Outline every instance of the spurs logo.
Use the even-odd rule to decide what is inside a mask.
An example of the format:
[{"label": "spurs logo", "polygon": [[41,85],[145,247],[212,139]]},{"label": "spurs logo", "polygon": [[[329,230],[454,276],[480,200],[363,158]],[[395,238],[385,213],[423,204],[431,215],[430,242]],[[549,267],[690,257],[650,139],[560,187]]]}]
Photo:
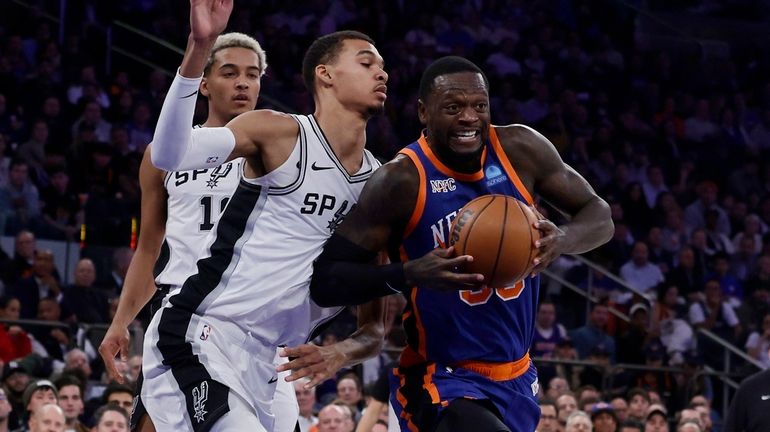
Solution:
[{"label": "spurs logo", "polygon": [[198,423],[203,422],[207,413],[205,410],[205,404],[207,400],[208,392],[208,385],[207,381],[203,381],[200,385],[192,390],[193,403],[193,407],[195,411],[194,417]]},{"label": "spurs logo", "polygon": [[217,187],[219,179],[227,176],[232,168],[232,163],[226,163],[228,164],[221,165],[216,168],[211,172],[210,179],[206,182],[208,187],[212,189]]}]

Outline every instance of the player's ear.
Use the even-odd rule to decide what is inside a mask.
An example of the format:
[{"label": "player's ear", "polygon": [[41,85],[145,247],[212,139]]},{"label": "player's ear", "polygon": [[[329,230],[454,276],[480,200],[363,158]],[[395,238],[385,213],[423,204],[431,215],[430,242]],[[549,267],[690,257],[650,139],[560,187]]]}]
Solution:
[{"label": "player's ear", "polygon": [[316,79],[319,83],[319,85],[326,87],[331,86],[331,82],[332,78],[330,69],[324,64],[320,64],[315,67],[315,73]]},{"label": "player's ear", "polygon": [[422,125],[427,125],[427,119],[428,115],[427,112],[427,108],[425,104],[422,99],[418,99],[418,108],[417,106],[419,120]]},{"label": "player's ear", "polygon": [[199,87],[199,91],[201,95],[207,98],[209,97],[210,93],[207,87],[207,78],[203,77]]}]

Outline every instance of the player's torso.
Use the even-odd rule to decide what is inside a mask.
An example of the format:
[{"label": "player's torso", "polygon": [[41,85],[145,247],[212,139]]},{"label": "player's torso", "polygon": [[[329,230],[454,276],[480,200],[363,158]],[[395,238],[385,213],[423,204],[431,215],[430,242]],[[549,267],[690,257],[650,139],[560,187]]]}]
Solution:
[{"label": "player's torso", "polygon": [[[312,116],[294,116],[301,126],[297,145],[287,161],[271,173],[256,179],[242,179],[232,199],[210,239],[210,256],[229,256],[229,260],[221,259],[217,267],[198,264],[200,273],[221,274],[226,287],[213,295],[204,313],[236,321],[247,330],[257,332],[266,342],[292,344],[303,342],[311,328],[330,318],[336,311],[312,311],[308,288],[312,272],[312,263],[320,253],[325,242],[356,203],[365,182],[380,164],[367,150],[360,172],[349,176],[328,144]],[[241,196],[248,205],[236,204]]]},{"label": "player's torso", "polygon": [[202,251],[208,235],[215,225],[238,184],[241,176],[243,159],[239,158],[212,169],[203,169],[187,171],[169,172],[164,176],[164,187],[168,193],[165,238],[154,272],[156,283],[179,287],[195,270],[195,264]]},{"label": "player's torso", "polygon": [[[408,291],[408,312],[404,315],[409,345],[421,358],[448,364],[464,360],[475,360],[501,362],[516,360],[526,354],[532,339],[532,322],[537,300],[538,279],[526,278],[511,287],[476,291],[442,292],[423,287]],[[452,221],[463,206],[476,197],[488,194],[502,194],[514,197],[526,203],[532,202],[529,194],[522,185],[499,144],[495,131],[490,127],[491,140],[485,145],[482,170],[473,174],[456,173],[442,164],[431,151],[424,137],[401,151],[419,165],[422,192],[416,206],[418,214],[414,215],[402,243],[402,259],[419,258],[437,247],[448,246]]]}]

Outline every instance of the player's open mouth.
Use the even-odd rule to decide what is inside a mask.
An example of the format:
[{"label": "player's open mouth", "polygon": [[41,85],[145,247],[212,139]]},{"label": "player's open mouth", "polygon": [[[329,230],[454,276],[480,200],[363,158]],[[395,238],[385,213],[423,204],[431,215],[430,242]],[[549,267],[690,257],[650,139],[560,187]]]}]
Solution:
[{"label": "player's open mouth", "polygon": [[234,95],[233,100],[238,101],[249,101],[249,99],[248,95],[243,94],[239,94],[235,96]]},{"label": "player's open mouth", "polygon": [[479,135],[479,130],[474,130],[476,131],[466,131],[456,132],[451,135],[454,138],[460,141],[475,141],[476,139]]}]

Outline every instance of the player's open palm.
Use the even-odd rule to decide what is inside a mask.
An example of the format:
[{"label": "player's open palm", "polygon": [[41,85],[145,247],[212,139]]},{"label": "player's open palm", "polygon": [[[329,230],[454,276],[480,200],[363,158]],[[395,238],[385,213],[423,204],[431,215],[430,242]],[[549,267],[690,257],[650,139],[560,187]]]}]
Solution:
[{"label": "player's open palm", "polygon": [[484,279],[483,275],[475,273],[465,273],[461,271],[465,263],[471,262],[473,258],[469,255],[455,256],[454,247],[445,248],[437,248],[420,258],[406,262],[404,267],[407,283],[413,286],[422,286],[444,291],[469,290],[475,290],[480,288]]},{"label": "player's open palm", "polygon": [[190,0],[191,9],[190,16],[190,22],[192,35],[194,40],[203,41],[214,39],[223,32],[226,26],[233,7],[233,0]]},{"label": "player's open palm", "polygon": [[290,382],[305,377],[311,380],[308,386],[312,387],[317,385],[334,376],[345,364],[346,357],[338,348],[335,344],[324,346],[320,346],[313,344],[305,344],[295,347],[284,348],[279,356],[291,358],[292,360],[277,367],[278,372],[291,371],[293,372],[285,379]]},{"label": "player's open palm", "polygon": [[128,360],[130,334],[127,328],[120,328],[111,324],[98,350],[104,362],[106,371],[110,379],[115,380],[119,383],[124,383],[123,375],[118,370],[115,361],[116,356],[120,353],[121,358],[124,362]]}]

